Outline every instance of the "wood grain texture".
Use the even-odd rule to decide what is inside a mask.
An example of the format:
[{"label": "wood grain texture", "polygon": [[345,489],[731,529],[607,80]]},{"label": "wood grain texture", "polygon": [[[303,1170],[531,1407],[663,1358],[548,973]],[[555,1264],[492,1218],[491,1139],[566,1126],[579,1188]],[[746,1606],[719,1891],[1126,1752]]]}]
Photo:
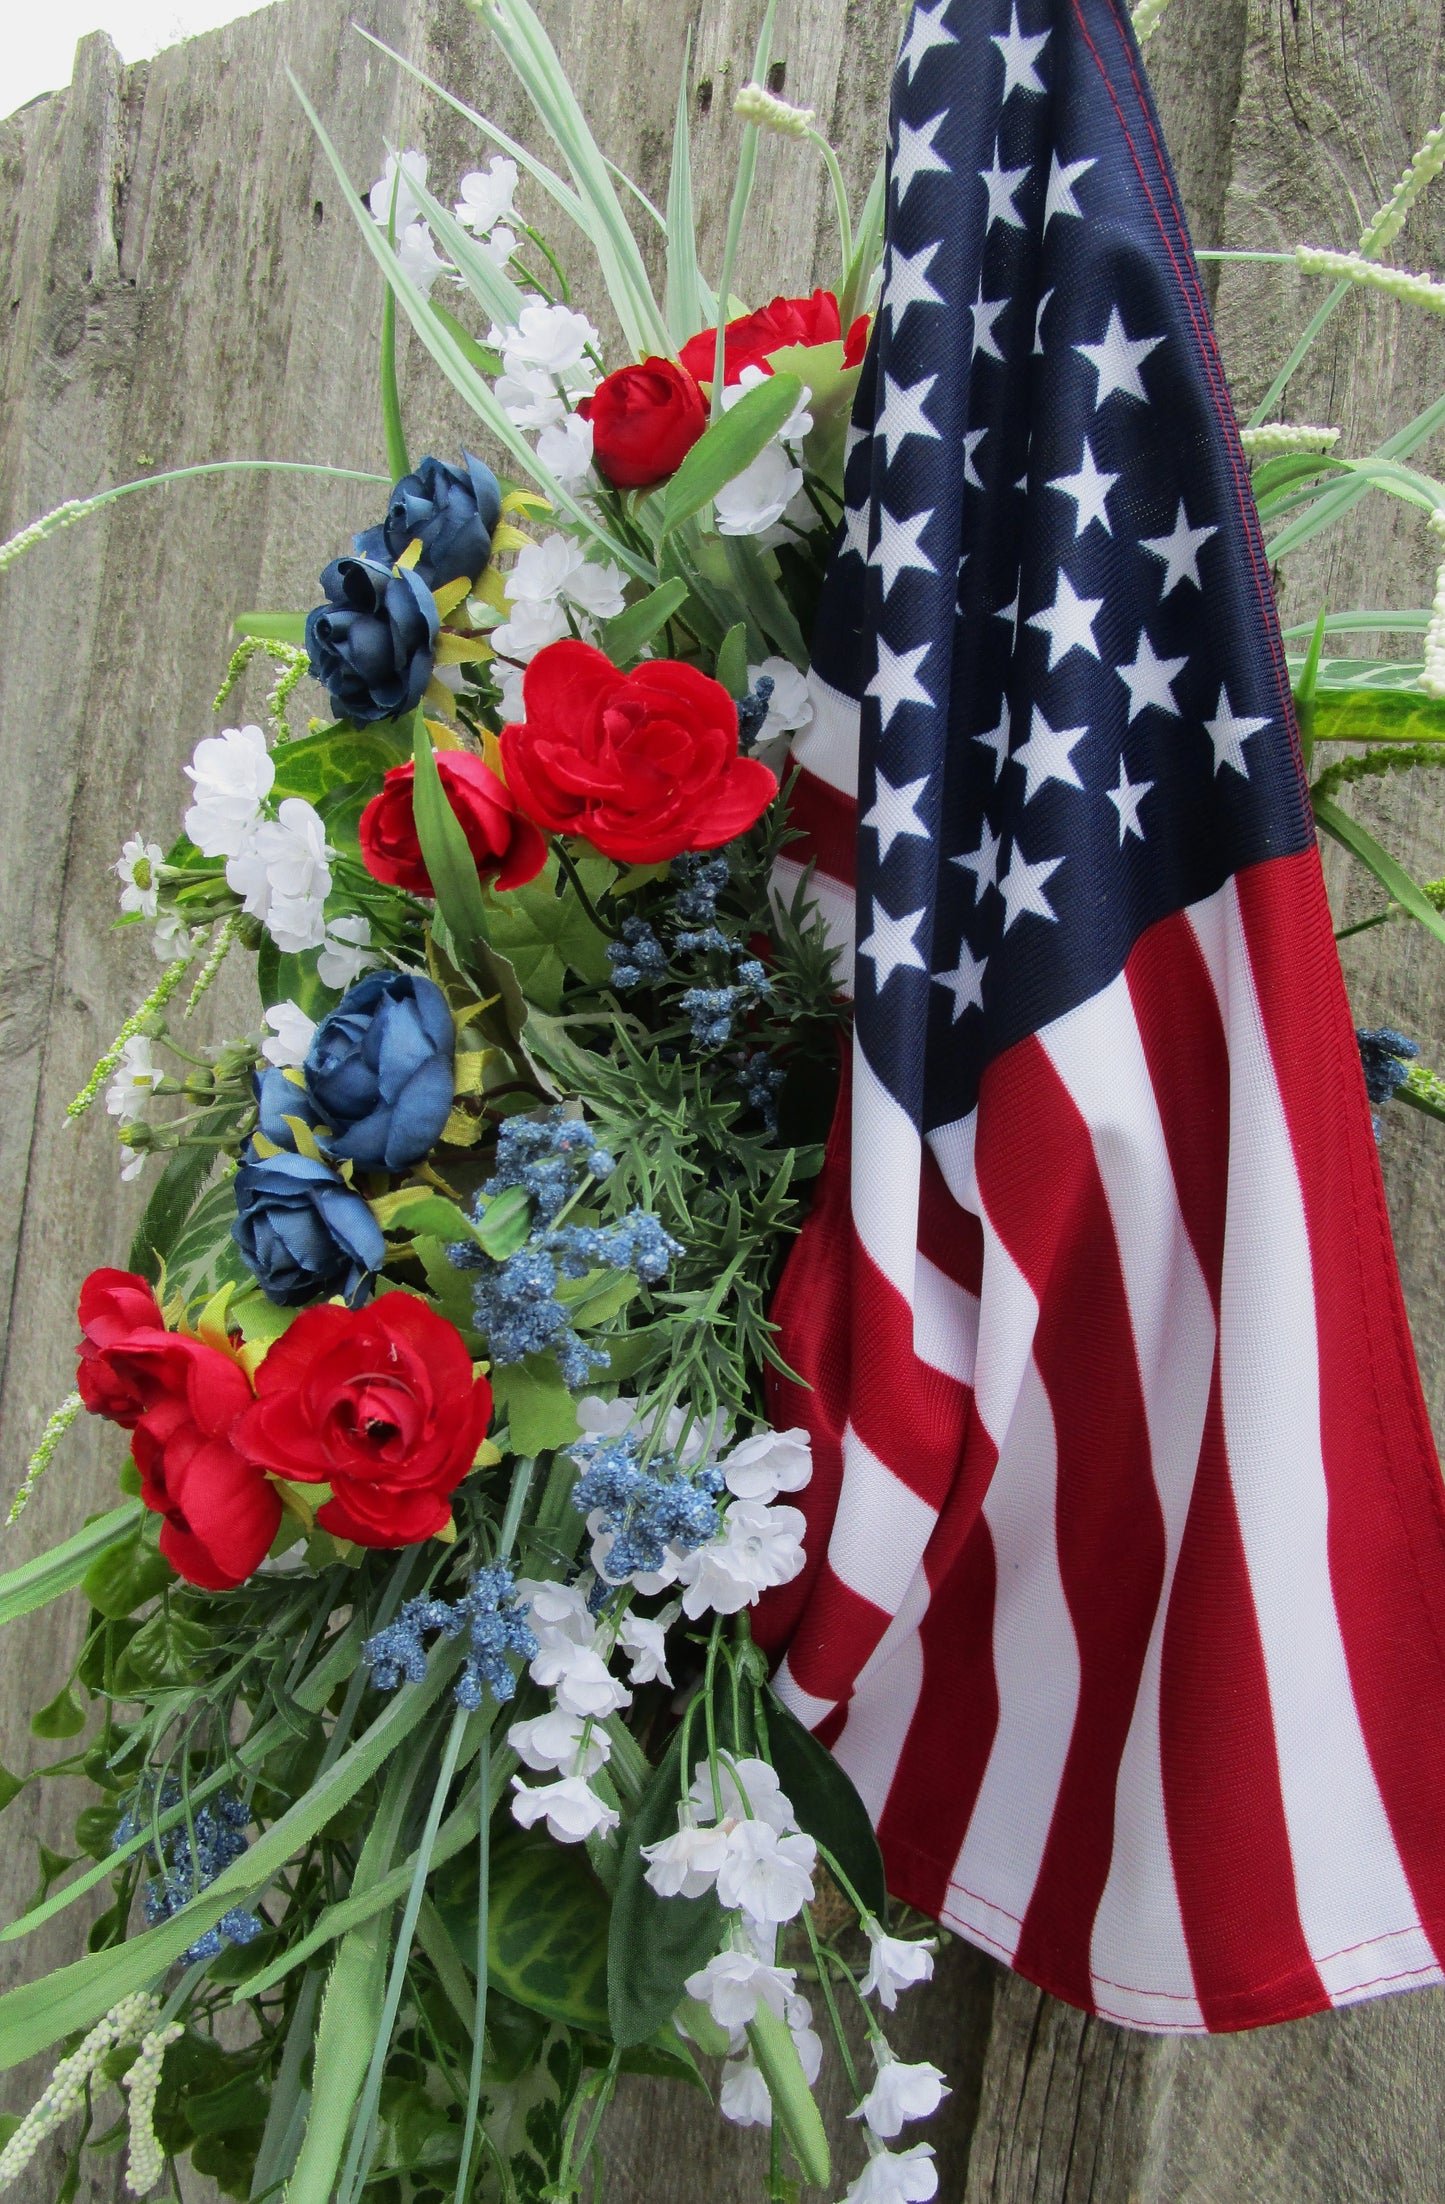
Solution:
[{"label": "wood grain texture", "polygon": [[[69,496],[162,467],[234,453],[383,469],[375,379],[379,286],[284,80],[294,68],[363,187],[392,143],[425,143],[442,192],[483,153],[467,126],[349,32],[346,0],[287,1],[127,71],[103,38],[84,41],[73,86],[0,126],[0,535]],[[63,1107],[155,971],[134,934],[114,934],[111,861],[127,832],[165,827],[185,800],[178,768],[206,730],[236,608],[308,602],[317,569],[375,503],[362,486],[257,476],[145,494],[41,548],[0,581],[0,735],[8,777],[0,821],[0,1323],[0,1462],[12,1483],[49,1409],[69,1387],[74,1283],[93,1262],[123,1260],[140,1196],[117,1185],[106,1127],[64,1128]],[[945,2065],[955,2091],[934,2132],[945,2204],[1415,2204],[1443,2193],[1437,2162],[1445,2098],[1445,1999],[1428,1993],[1224,2042],[1160,2043],[1084,2019],[955,1942],[893,2029],[899,2052]],[[1441,10],[1420,0],[1339,0],[1329,11],[1262,0],[1176,0],[1150,50],[1151,71],[1197,242],[1238,246],[1350,243],[1439,111]],[[605,148],[660,202],[685,34],[693,33],[696,188],[705,261],[717,271],[737,138],[730,100],[749,73],[763,0],[546,0],[543,10]],[[818,110],[857,196],[877,159],[902,0],[780,0],[774,50],[786,96]],[[1445,386],[1445,329],[1389,304],[1351,299],[1290,398],[1291,418],[1339,418],[1354,452],[1409,418]],[[608,2194],[625,2202],[723,2204],[757,2194],[763,2139],[724,2130],[702,2101],[631,2082],[607,2130]],[[1285,618],[1310,618],[1320,603],[1427,604],[1433,560],[1415,516],[1375,498],[1285,572]],[[1436,1134],[1395,1108],[1382,1142],[1398,1241],[1432,1409],[1445,1422],[1445,1253]],[[750,301],[831,278],[836,248],[822,169],[806,151],[767,142],[735,288]],[[358,19],[507,128],[528,135],[525,101],[461,0],[370,0]],[[1362,1019],[1402,1023],[1445,1065],[1445,960],[1416,928],[1368,935],[1346,958]],[[1242,411],[1321,294],[1288,271],[1229,268],[1216,285],[1221,343]],[[73,1650],[73,1614],[35,1617],[1,1645],[0,1760],[24,1770],[45,1756],[26,1723]],[[108,1495],[116,1450],[78,1430],[5,1552],[9,1560],[39,1549]],[[1424,775],[1349,801],[1424,878],[1444,872],[1445,802]],[[25,1796],[5,1814],[0,1909],[18,1911],[33,1882],[31,1837],[66,1847],[66,1804]],[[406,344],[402,385],[415,449],[450,450],[464,424],[418,346]],[[1445,267],[1445,190],[1416,210],[1394,253],[1402,265]],[[80,1930],[64,1920],[50,1935],[0,1949],[0,1981],[74,1954]],[[836,2090],[826,2104],[842,2185],[862,2155]],[[213,1006],[217,1031],[254,1016],[238,976]],[[1332,866],[1340,910],[1363,916],[1370,891]],[[36,2164],[25,2204],[54,2197],[60,2153]],[[81,2198],[120,2194],[114,2159],[91,2176]],[[255,674],[227,717],[255,714],[267,683]],[[3,2103],[24,2104],[28,2075],[8,2078]]]}]

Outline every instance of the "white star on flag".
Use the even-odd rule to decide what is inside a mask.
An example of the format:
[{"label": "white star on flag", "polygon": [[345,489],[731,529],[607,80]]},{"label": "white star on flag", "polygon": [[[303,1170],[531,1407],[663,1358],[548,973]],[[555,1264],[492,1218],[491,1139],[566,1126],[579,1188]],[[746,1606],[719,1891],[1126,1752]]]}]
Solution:
[{"label": "white star on flag", "polygon": [[1214,770],[1216,774],[1226,764],[1247,780],[1249,771],[1243,752],[1243,742],[1272,723],[1268,717],[1240,717],[1234,713],[1229,701],[1226,687],[1222,685],[1214,719],[1204,722],[1215,752]]},{"label": "white star on flag", "polygon": [[961,942],[958,963],[954,970],[931,974],[933,982],[950,990],[954,998],[951,1023],[956,1024],[966,1010],[972,1007],[983,1010],[982,983],[988,959],[974,957],[966,940]]},{"label": "white star on flag", "polygon": [[868,684],[865,693],[880,700],[882,729],[886,731],[895,713],[905,704],[916,703],[931,706],[934,700],[918,679],[918,670],[932,647],[927,641],[906,651],[895,653],[880,635],[878,639],[878,669]]},{"label": "white star on flag", "polygon": [[988,193],[988,209],[985,232],[996,223],[1023,229],[1024,222],[1015,205],[1013,196],[1029,173],[1029,165],[1011,169],[1000,166],[997,138],[990,170],[978,172]]},{"label": "white star on flag", "polygon": [[866,502],[861,506],[846,506],[844,510],[844,536],[838,548],[839,558],[854,552],[867,563],[869,558],[868,538],[870,530],[871,504]]},{"label": "white star on flag", "polygon": [[1019,23],[1017,4],[1011,6],[1010,28],[1003,34],[992,34],[990,42],[998,48],[1004,62],[1005,74],[1001,103],[1005,103],[1016,88],[1031,93],[1043,93],[1046,88],[1035,67],[1036,59],[1048,41],[1050,32],[1025,36]]},{"label": "white star on flag", "polygon": [[950,174],[949,164],[937,151],[932,140],[949,113],[946,109],[917,129],[905,122],[900,123],[898,145],[893,165],[894,205],[899,207],[918,176],[932,172]]},{"label": "white star on flag", "polygon": [[908,38],[900,54],[900,65],[906,68],[910,85],[917,68],[932,49],[958,43],[956,37],[942,26],[950,0],[938,0],[938,5],[932,10],[917,7],[912,18]]},{"label": "white star on flag", "polygon": [[986,818],[980,821],[980,843],[975,851],[952,856],[950,862],[972,873],[974,880],[974,901],[977,908],[987,890],[997,886],[998,857],[1002,844],[1000,836],[995,835]]},{"label": "white star on flag", "polygon": [[926,915],[926,908],[895,918],[875,899],[873,906],[873,925],[868,937],[858,945],[858,956],[871,958],[875,968],[875,986],[880,992],[895,970],[901,967],[927,971],[925,961],[913,938],[920,923]]},{"label": "white star on flag", "polygon": [[1127,337],[1118,306],[1111,308],[1105,335],[1095,344],[1075,344],[1074,348],[1094,367],[1098,379],[1094,404],[1096,411],[1112,393],[1117,392],[1147,405],[1148,399],[1139,371],[1140,365],[1164,340],[1163,336],[1134,340]]},{"label": "white star on flag", "polygon": [[1175,658],[1161,659],[1156,655],[1146,631],[1141,630],[1132,664],[1115,666],[1116,674],[1129,690],[1128,723],[1132,723],[1143,711],[1152,706],[1173,716],[1179,716],[1179,706],[1173,695],[1172,683],[1188,662],[1187,655]]},{"label": "white star on flag", "polygon": [[963,438],[964,452],[964,483],[981,490],[985,487],[974,465],[974,452],[988,432],[986,428],[966,431]]},{"label": "white star on flag", "polygon": [[1075,528],[1076,541],[1094,521],[1101,525],[1107,535],[1113,533],[1107,510],[1107,495],[1120,478],[1118,474],[1097,469],[1087,437],[1084,441],[1079,469],[1073,474],[1051,479],[1046,486],[1074,499],[1076,505]]},{"label": "white star on flag", "polygon": [[1003,361],[1004,356],[994,336],[994,324],[1010,302],[1007,297],[997,300],[985,300],[983,296],[983,282],[980,274],[978,297],[968,307],[973,320],[972,351],[974,357],[981,355]]},{"label": "white star on flag", "polygon": [[861,825],[878,833],[879,864],[886,861],[895,840],[902,836],[930,839],[930,830],[916,815],[916,804],[929,782],[926,775],[895,788],[880,771],[875,771],[875,801],[861,821]]},{"label": "white star on flag", "polygon": [[908,309],[915,305],[945,304],[945,300],[929,280],[929,270],[942,245],[940,240],[924,246],[914,255],[902,253],[896,245],[890,245],[888,271],[883,293],[883,303],[890,316],[890,326],[895,337]]},{"label": "white star on flag", "polygon": [[1011,737],[1011,712],[1008,700],[1004,698],[1001,703],[999,720],[994,728],[974,736],[973,740],[991,750],[994,756],[994,778],[996,779],[1008,757]]},{"label": "white star on flag", "polygon": [[1029,736],[1013,754],[1013,761],[1024,768],[1026,804],[1050,780],[1082,790],[1084,785],[1071,761],[1071,752],[1089,731],[1087,726],[1053,730],[1038,706],[1033,705]]},{"label": "white star on flag", "polygon": [[1147,780],[1137,783],[1130,782],[1122,755],[1119,762],[1119,781],[1115,788],[1104,792],[1118,813],[1120,849],[1129,834],[1143,841],[1145,837],[1139,818],[1139,808],[1144,796],[1152,789],[1154,782]]},{"label": "white star on flag", "polygon": [[885,372],[885,404],[876,424],[875,435],[883,446],[885,463],[891,466],[896,456],[897,447],[911,435],[939,439],[941,432],[923,412],[923,405],[938,379],[936,374],[930,375],[909,386],[901,385]]},{"label": "white star on flag", "polygon": [[932,508],[905,519],[896,518],[880,500],[879,508],[880,530],[877,544],[870,555],[869,563],[879,568],[882,576],[883,595],[886,599],[902,573],[908,569],[932,574],[938,571],[934,563],[920,548],[919,538],[935,516]]},{"label": "white star on flag", "polygon": [[1027,625],[1047,633],[1049,640],[1048,669],[1051,673],[1072,648],[1078,648],[1098,660],[1099,653],[1093,632],[1093,621],[1105,600],[1078,597],[1065,571],[1060,568],[1056,580],[1056,592],[1053,604],[1028,617]]},{"label": "white star on flag", "polygon": [[1056,922],[1058,917],[1043,892],[1044,885],[1063,862],[1062,857],[1029,864],[1016,841],[1011,852],[1008,871],[998,886],[1005,902],[1004,934],[1022,915],[1035,915],[1047,921]]},{"label": "white star on flag", "polygon": [[1203,544],[1219,530],[1214,526],[1190,528],[1182,498],[1179,502],[1173,530],[1166,536],[1140,540],[1140,547],[1165,565],[1165,574],[1161,589],[1161,601],[1177,586],[1186,580],[1202,590],[1197,555]]},{"label": "white star on flag", "polygon": [[1021,603],[1021,568],[1016,578],[1016,587],[1013,599],[1007,604],[996,609],[994,617],[1009,621],[1011,625],[1013,646],[1016,651]]},{"label": "white star on flag", "polygon": [[1042,325],[1044,313],[1054,294],[1053,286],[1041,293],[1036,311],[1035,320],[1034,340],[1032,350],[1034,355],[1043,356]]},{"label": "white star on flag", "polygon": [[1043,232],[1047,232],[1050,221],[1056,216],[1083,217],[1083,212],[1074,195],[1073,187],[1096,163],[1092,157],[1068,164],[1060,164],[1056,148],[1052,154],[1043,221]]}]

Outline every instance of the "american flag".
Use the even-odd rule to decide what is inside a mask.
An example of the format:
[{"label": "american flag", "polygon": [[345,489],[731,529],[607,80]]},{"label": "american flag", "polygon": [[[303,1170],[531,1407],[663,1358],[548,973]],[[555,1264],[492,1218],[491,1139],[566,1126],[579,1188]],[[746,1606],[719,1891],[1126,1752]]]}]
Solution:
[{"label": "american flag", "polygon": [[846,460],[846,507],[818,629],[786,891],[804,862],[857,989],[851,1073],[814,1207],[776,1298],[782,1350],[809,1387],[775,1386],[774,1417],[814,1433],[808,1570],[762,1616],[785,1700],[835,1750],[875,1817],[894,1891],[1078,2007],[1145,2029],[1232,2030],[1441,1979],[1445,1945],[1445,1504],[1398,1284],[1365,1092],[1326,905],[1265,554],[1204,296],[1128,18],[1116,0],[944,0],[914,9],[894,81],[885,281]]}]

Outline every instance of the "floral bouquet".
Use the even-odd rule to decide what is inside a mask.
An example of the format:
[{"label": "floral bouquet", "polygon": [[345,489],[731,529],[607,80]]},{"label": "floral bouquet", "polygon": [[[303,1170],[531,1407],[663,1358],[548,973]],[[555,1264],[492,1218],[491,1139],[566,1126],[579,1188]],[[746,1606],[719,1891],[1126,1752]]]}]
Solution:
[{"label": "floral bouquet", "polygon": [[[606,168],[527,0],[482,12],[566,159],[569,182],[475,116],[499,151],[445,207],[408,151],[351,207],[388,280],[381,380],[393,486],[302,612],[248,615],[217,709],[258,651],[280,664],[268,716],[199,741],[179,840],[129,840],[118,863],[123,924],[146,929],[164,970],[73,1107],[106,1097],[127,1178],[158,1166],[127,1270],[94,1270],[81,1289],[78,1390],[48,1427],[32,1476],[82,1408],[127,1435],[120,1504],[11,1584],[10,1613],[79,1583],[91,1613],[75,1673],[35,1722],[93,1787],[71,1859],[48,1855],[27,1930],[104,1885],[87,1957],[12,2002],[9,2046],[73,2045],[0,2154],[4,2182],[63,2120],[73,2152],[128,2149],[127,2185],[144,2195],[179,2155],[238,2198],[573,2198],[584,2191],[605,2106],[625,2070],[702,2083],[699,2057],[720,2058],[723,2115],[774,2127],[770,2194],[830,2180],[828,2143],[812,2095],[828,2030],[849,2075],[868,2152],[851,2197],[931,2196],[931,2150],[903,2136],[945,2093],[938,2069],[892,2058],[875,2011],[931,1971],[931,1943],[895,1934],[869,1818],[840,1768],[774,1697],[748,1625],[753,1604],[800,1571],[808,1440],[767,1424],[768,1299],[831,1113],[842,1015],[828,943],[803,888],[785,906],[768,889],[789,832],[780,751],[810,716],[805,639],[841,508],[844,438],[880,249],[881,176],[854,232],[835,157],[804,115],[753,86],[718,292],[694,257],[685,81],[666,213],[667,299],[659,308]],[[730,288],[760,126],[815,147],[836,184],[843,262],[836,288],[742,312]],[[397,302],[518,479],[406,450],[393,367]],[[573,302],[559,252],[514,206],[522,172],[582,229],[608,283],[624,364]],[[237,949],[255,957],[256,1030],[212,1049],[185,1022]],[[332,713],[293,732],[287,701],[309,671]]]}]

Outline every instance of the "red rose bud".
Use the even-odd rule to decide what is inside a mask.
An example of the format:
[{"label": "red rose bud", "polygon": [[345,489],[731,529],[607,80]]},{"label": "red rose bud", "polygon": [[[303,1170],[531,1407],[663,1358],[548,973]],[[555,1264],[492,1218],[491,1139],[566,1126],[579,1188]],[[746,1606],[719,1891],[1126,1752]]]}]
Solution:
[{"label": "red rose bud", "polygon": [[235,1588],[253,1572],[273,1542],[283,1513],[280,1498],[264,1474],[234,1448],[237,1421],[252,1403],[251,1388],[243,1370],[229,1356],[195,1338],[163,1332],[134,1333],[108,1350],[120,1374],[146,1402],[131,1444],[146,1507],[164,1517],[159,1536],[160,1550],[185,1579],[210,1591]]},{"label": "red rose bud", "polygon": [[687,852],[715,848],[753,825],[777,793],[777,781],[764,764],[738,755],[737,708],[725,688],[690,665],[661,659],[645,662],[625,675],[592,646],[567,639],[546,647],[529,663],[523,685],[525,723],[505,726],[500,740],[509,785],[532,817],[553,831],[582,835],[600,851],[624,863],[657,863]]},{"label": "red rose bud", "polygon": [[442,1531],[450,1517],[450,1494],[472,1466],[490,1420],[493,1394],[485,1378],[476,1375],[460,1332],[415,1295],[397,1290],[356,1311],[327,1304],[303,1312],[268,1352],[257,1371],[256,1399],[237,1428],[237,1445],[255,1465],[289,1480],[330,1484],[334,1497],[319,1508],[317,1521],[336,1536],[368,1546],[391,1548],[417,1543]]},{"label": "red rose bud", "polygon": [[[462,829],[482,879],[494,879],[503,890],[518,887],[538,875],[546,860],[546,842],[530,819],[522,815],[504,783],[481,759],[466,751],[439,752],[436,761],[443,788]],[[363,860],[372,877],[422,896],[434,893],[422,856],[413,810],[414,763],[409,762],[387,770],[381,791],[365,806],[358,829]]]},{"label": "red rose bud", "polygon": [[859,366],[865,357],[871,322],[870,314],[865,313],[858,316],[849,328],[845,341],[842,365],[845,369]]},{"label": "red rose bud", "polygon": [[606,479],[619,489],[648,488],[672,474],[707,427],[707,407],[695,378],[667,359],[651,357],[639,365],[626,366],[606,377],[578,409],[593,425],[593,460]]},{"label": "red rose bud", "polygon": [[[770,355],[786,347],[819,345],[838,340],[842,335],[837,297],[819,288],[808,298],[791,299],[778,297],[756,312],[729,322],[725,327],[724,382],[729,385],[736,383],[747,365],[768,368]],[[681,349],[681,365],[699,381],[711,383],[714,374],[716,329],[692,337]]]},{"label": "red rose bud", "polygon": [[92,1272],[82,1284],[77,1313],[82,1332],[76,1386],[88,1411],[133,1430],[146,1404],[144,1392],[137,1389],[128,1369],[117,1364],[110,1350],[138,1333],[166,1336],[164,1320],[150,1284],[139,1275],[105,1267]]}]

